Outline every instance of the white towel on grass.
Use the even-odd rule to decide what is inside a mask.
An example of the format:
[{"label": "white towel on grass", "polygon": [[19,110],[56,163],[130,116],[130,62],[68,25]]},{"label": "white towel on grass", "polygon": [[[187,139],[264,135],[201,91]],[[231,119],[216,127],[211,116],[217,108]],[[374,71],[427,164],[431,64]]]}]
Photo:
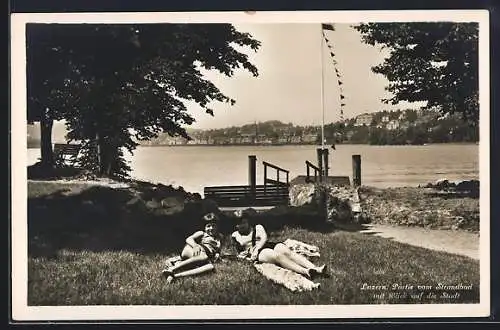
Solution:
[{"label": "white towel on grass", "polygon": [[[268,263],[255,263],[254,266],[257,270],[260,273],[265,277],[275,283],[282,285],[293,292],[297,292],[310,291],[318,288],[321,284],[312,281],[302,275],[287,269],[285,269],[276,265]],[[287,239],[284,243],[286,245],[293,251],[306,257],[318,257],[320,256],[318,247],[299,241],[291,239]]]},{"label": "white towel on grass", "polygon": [[282,268],[273,264],[267,263],[255,263],[254,266],[260,274],[275,283],[280,284],[284,286],[291,291],[296,292],[310,291],[319,287],[321,283],[316,283],[295,272]]},{"label": "white towel on grass", "polygon": [[291,250],[296,253],[300,254],[308,258],[313,257],[320,257],[319,248],[316,246],[292,239],[288,239],[283,242],[283,244],[284,244]]}]

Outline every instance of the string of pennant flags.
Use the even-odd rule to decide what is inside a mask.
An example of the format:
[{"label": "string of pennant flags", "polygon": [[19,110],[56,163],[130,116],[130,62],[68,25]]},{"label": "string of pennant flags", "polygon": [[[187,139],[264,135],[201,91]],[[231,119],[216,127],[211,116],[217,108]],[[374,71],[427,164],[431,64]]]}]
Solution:
[{"label": "string of pennant flags", "polygon": [[330,56],[332,58],[332,62],[334,66],[335,71],[340,92],[340,119],[343,123],[344,117],[345,97],[343,94],[343,90],[340,71],[338,69],[337,64],[338,64],[335,58],[335,54],[333,50],[333,47],[326,35],[325,31],[335,31],[334,24],[328,24],[322,23],[322,35],[329,50]]}]

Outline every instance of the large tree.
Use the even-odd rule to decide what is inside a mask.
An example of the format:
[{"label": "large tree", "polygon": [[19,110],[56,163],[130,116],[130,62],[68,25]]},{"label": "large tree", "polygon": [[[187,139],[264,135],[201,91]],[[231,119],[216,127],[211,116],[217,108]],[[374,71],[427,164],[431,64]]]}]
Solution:
[{"label": "large tree", "polygon": [[393,96],[385,101],[394,104],[404,101],[414,102],[419,101],[427,101],[425,108],[438,108],[444,113],[461,113],[463,117],[474,124],[478,123],[479,116],[478,93],[478,23],[426,22],[413,22],[411,23],[368,23],[355,26],[362,36],[362,40],[367,44],[380,46],[389,51],[389,56],[379,65],[372,68],[373,72],[384,75],[390,82],[386,89],[391,92]]},{"label": "large tree", "polygon": [[[235,70],[241,67],[258,76],[257,69],[235,45],[256,51],[261,44],[247,33],[238,32],[231,24],[153,24],[131,25],[98,25],[78,24],[70,25],[38,25],[28,26],[28,67],[29,95],[28,118],[32,120],[40,120],[43,113],[48,120],[66,119],[69,130],[69,139],[82,141],[88,154],[92,154],[93,146],[97,151],[90,163],[97,164],[96,171],[104,175],[123,174],[126,169],[121,152],[123,146],[132,152],[139,140],[146,140],[156,137],[161,132],[188,137],[182,124],[190,125],[195,120],[186,107],[186,101],[192,101],[212,116],[211,101],[234,103],[235,100],[225,95],[210,81],[203,76],[202,69],[216,70],[227,76],[232,76]],[[49,147],[43,145],[51,140],[42,138],[42,150]]]}]

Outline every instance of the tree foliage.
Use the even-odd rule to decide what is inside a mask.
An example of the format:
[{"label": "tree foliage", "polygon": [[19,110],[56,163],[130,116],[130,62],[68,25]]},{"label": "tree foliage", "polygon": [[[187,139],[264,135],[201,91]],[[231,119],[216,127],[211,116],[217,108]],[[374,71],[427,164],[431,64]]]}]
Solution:
[{"label": "tree foliage", "polygon": [[386,89],[394,95],[384,102],[396,104],[402,101],[414,102],[419,101],[427,101],[425,108],[438,108],[445,113],[461,113],[463,118],[474,124],[478,123],[479,116],[478,93],[478,23],[455,23],[449,22],[429,23],[413,22],[411,23],[370,23],[358,25],[354,28],[361,33],[363,41],[367,44],[381,46],[389,51],[389,56],[379,65],[372,68],[373,72],[384,75],[390,83]]},{"label": "tree foliage", "polygon": [[[212,101],[234,104],[235,100],[225,95],[210,81],[204,77],[202,70],[216,70],[230,78],[238,68],[242,68],[257,76],[258,70],[238,48],[245,47],[257,51],[261,44],[247,33],[241,33],[229,24],[139,24],[109,25],[77,24],[32,24],[27,28],[28,44],[27,50],[28,68],[28,119],[32,121],[65,119],[69,130],[68,139],[82,141],[87,151],[88,166],[94,167],[97,160],[99,173],[124,175],[128,169],[124,163],[122,146],[132,152],[137,145],[137,141],[153,139],[161,132],[189,138],[183,126],[192,124],[195,120],[186,105],[186,100],[195,103],[209,114],[213,116]],[[93,149],[97,150],[92,157]]]}]

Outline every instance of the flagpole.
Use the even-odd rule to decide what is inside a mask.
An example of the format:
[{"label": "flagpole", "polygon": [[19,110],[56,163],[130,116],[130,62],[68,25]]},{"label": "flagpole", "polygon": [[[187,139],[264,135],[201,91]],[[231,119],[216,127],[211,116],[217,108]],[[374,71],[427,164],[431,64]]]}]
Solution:
[{"label": "flagpole", "polygon": [[324,61],[323,30],[323,26],[324,25],[320,24],[320,38],[321,46],[320,50],[321,54],[321,100],[322,116],[321,137],[321,142],[322,150],[324,150],[324,129],[325,119],[324,98]]}]

